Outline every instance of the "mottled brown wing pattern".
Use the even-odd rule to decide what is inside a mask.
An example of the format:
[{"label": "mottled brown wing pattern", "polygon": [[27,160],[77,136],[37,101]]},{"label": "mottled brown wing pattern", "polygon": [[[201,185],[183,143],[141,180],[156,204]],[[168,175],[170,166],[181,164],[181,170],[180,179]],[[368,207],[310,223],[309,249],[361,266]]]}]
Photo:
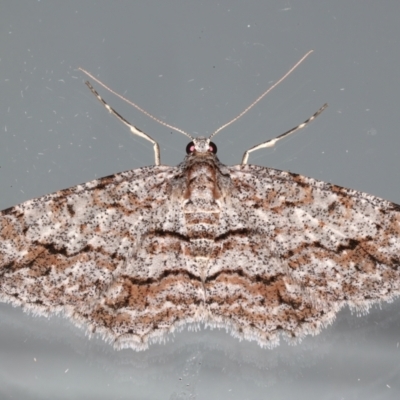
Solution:
[{"label": "mottled brown wing pattern", "polygon": [[36,314],[46,315],[62,312],[73,319],[76,324],[89,326],[90,331],[101,332],[106,339],[114,341],[121,335],[132,333],[145,337],[149,330],[157,330],[156,335],[169,330],[181,312],[180,317],[189,321],[197,311],[194,306],[197,300],[200,284],[192,281],[187,273],[182,274],[182,263],[170,257],[176,238],[165,237],[163,244],[157,249],[152,238],[160,228],[160,222],[170,210],[170,180],[180,171],[175,167],[158,166],[139,169],[110,176],[35,199],[0,212],[0,299],[22,307]]},{"label": "mottled brown wing pattern", "polygon": [[206,301],[211,314],[211,320],[220,326],[229,326],[236,336],[257,340],[261,344],[272,346],[278,343],[280,331],[295,341],[310,333],[315,334],[332,321],[339,310],[346,304],[359,311],[366,311],[373,302],[388,301],[400,295],[400,212],[398,205],[367,194],[333,185],[295,174],[256,166],[244,166],[228,167],[232,183],[230,203],[236,214],[242,215],[246,222],[223,238],[220,254],[211,263],[206,285]]},{"label": "mottled brown wing pattern", "polygon": [[337,312],[345,305],[365,312],[373,302],[389,301],[400,294],[399,253],[400,220],[399,206],[369,195],[294,174],[261,167],[243,165],[230,167],[221,164],[213,152],[194,151],[177,167],[149,167],[114,175],[29,201],[2,212],[0,218],[0,299],[38,314],[63,313],[79,325],[86,325],[90,332],[98,332],[118,348],[130,347],[137,350],[146,348],[151,340],[162,340],[165,334],[188,323],[225,327],[234,335],[271,347],[278,344],[280,332],[295,342],[307,334],[316,334],[333,320]]}]

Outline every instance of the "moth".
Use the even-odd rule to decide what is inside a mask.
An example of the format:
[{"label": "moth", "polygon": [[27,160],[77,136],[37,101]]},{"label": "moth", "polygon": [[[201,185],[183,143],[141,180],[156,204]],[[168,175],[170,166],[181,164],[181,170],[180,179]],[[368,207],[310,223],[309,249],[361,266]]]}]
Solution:
[{"label": "moth", "polygon": [[91,333],[98,333],[117,348],[146,349],[151,342],[164,340],[166,334],[191,323],[225,328],[235,337],[252,340],[266,347],[277,346],[281,335],[291,342],[297,342],[308,334],[316,334],[333,321],[338,311],[345,306],[365,313],[372,304],[391,300],[400,295],[400,207],[394,203],[357,191],[288,172],[247,164],[250,152],[270,146],[307,125],[325,109],[326,104],[302,124],[271,140],[262,143],[246,151],[240,164],[228,167],[218,160],[216,146],[211,140],[218,132],[242,116],[303,61],[307,54],[282,78],[243,112],[208,137],[194,137],[145,113],[162,124],[189,136],[186,158],[176,167],[161,165],[159,146],[155,140],[123,118],[101,98],[90,83],[86,84],[107,109],[129,127],[132,133],[150,141],[154,146],[155,165],[115,174],[25,202],[0,212],[0,299],[38,315],[62,314]]}]

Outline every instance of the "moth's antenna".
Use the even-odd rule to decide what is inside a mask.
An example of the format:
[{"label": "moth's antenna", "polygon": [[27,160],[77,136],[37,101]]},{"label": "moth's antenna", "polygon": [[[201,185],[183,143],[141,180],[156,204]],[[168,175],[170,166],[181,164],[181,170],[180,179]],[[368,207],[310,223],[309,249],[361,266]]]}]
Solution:
[{"label": "moth's antenna", "polygon": [[82,68],[79,67],[78,69],[88,76],[93,80],[99,84],[101,86],[110,92],[135,108],[150,118],[162,125],[169,128],[174,130],[188,137],[192,140],[194,139],[193,137],[184,131],[161,120],[157,118],[148,112],[146,111],[136,104],[114,91],[102,82],[87,71]]},{"label": "moth's antenna", "polygon": [[272,90],[278,85],[289,75],[310,55],[313,51],[314,50],[311,50],[305,54],[288,72],[275,83],[266,91],[260,96],[242,112],[234,118],[216,130],[209,138],[210,139],[214,137],[215,135],[228,126],[236,121],[249,111],[252,108],[260,101]]}]

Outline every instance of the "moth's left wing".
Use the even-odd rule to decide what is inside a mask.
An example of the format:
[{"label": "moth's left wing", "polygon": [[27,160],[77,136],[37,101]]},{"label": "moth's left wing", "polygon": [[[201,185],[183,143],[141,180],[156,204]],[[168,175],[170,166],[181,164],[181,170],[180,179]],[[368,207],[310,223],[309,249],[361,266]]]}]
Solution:
[{"label": "moth's left wing", "polygon": [[88,310],[93,308],[116,277],[114,273],[128,263],[135,252],[142,236],[156,223],[157,210],[169,201],[168,195],[163,189],[175,171],[173,167],[146,167],[109,176],[34,199],[0,212],[0,300],[21,306],[36,313],[46,315],[63,311],[78,321],[93,322]]}]

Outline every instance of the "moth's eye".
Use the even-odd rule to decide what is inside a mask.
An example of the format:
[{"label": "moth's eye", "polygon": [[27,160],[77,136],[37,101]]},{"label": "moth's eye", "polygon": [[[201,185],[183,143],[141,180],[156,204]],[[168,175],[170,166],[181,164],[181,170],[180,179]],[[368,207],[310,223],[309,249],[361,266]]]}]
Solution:
[{"label": "moth's eye", "polygon": [[209,147],[209,152],[213,152],[211,153],[216,154],[217,152],[217,146],[214,144],[216,143],[210,142]]},{"label": "moth's eye", "polygon": [[193,141],[189,143],[188,144],[186,147],[186,153],[189,154],[193,153],[195,149],[195,146]]}]

